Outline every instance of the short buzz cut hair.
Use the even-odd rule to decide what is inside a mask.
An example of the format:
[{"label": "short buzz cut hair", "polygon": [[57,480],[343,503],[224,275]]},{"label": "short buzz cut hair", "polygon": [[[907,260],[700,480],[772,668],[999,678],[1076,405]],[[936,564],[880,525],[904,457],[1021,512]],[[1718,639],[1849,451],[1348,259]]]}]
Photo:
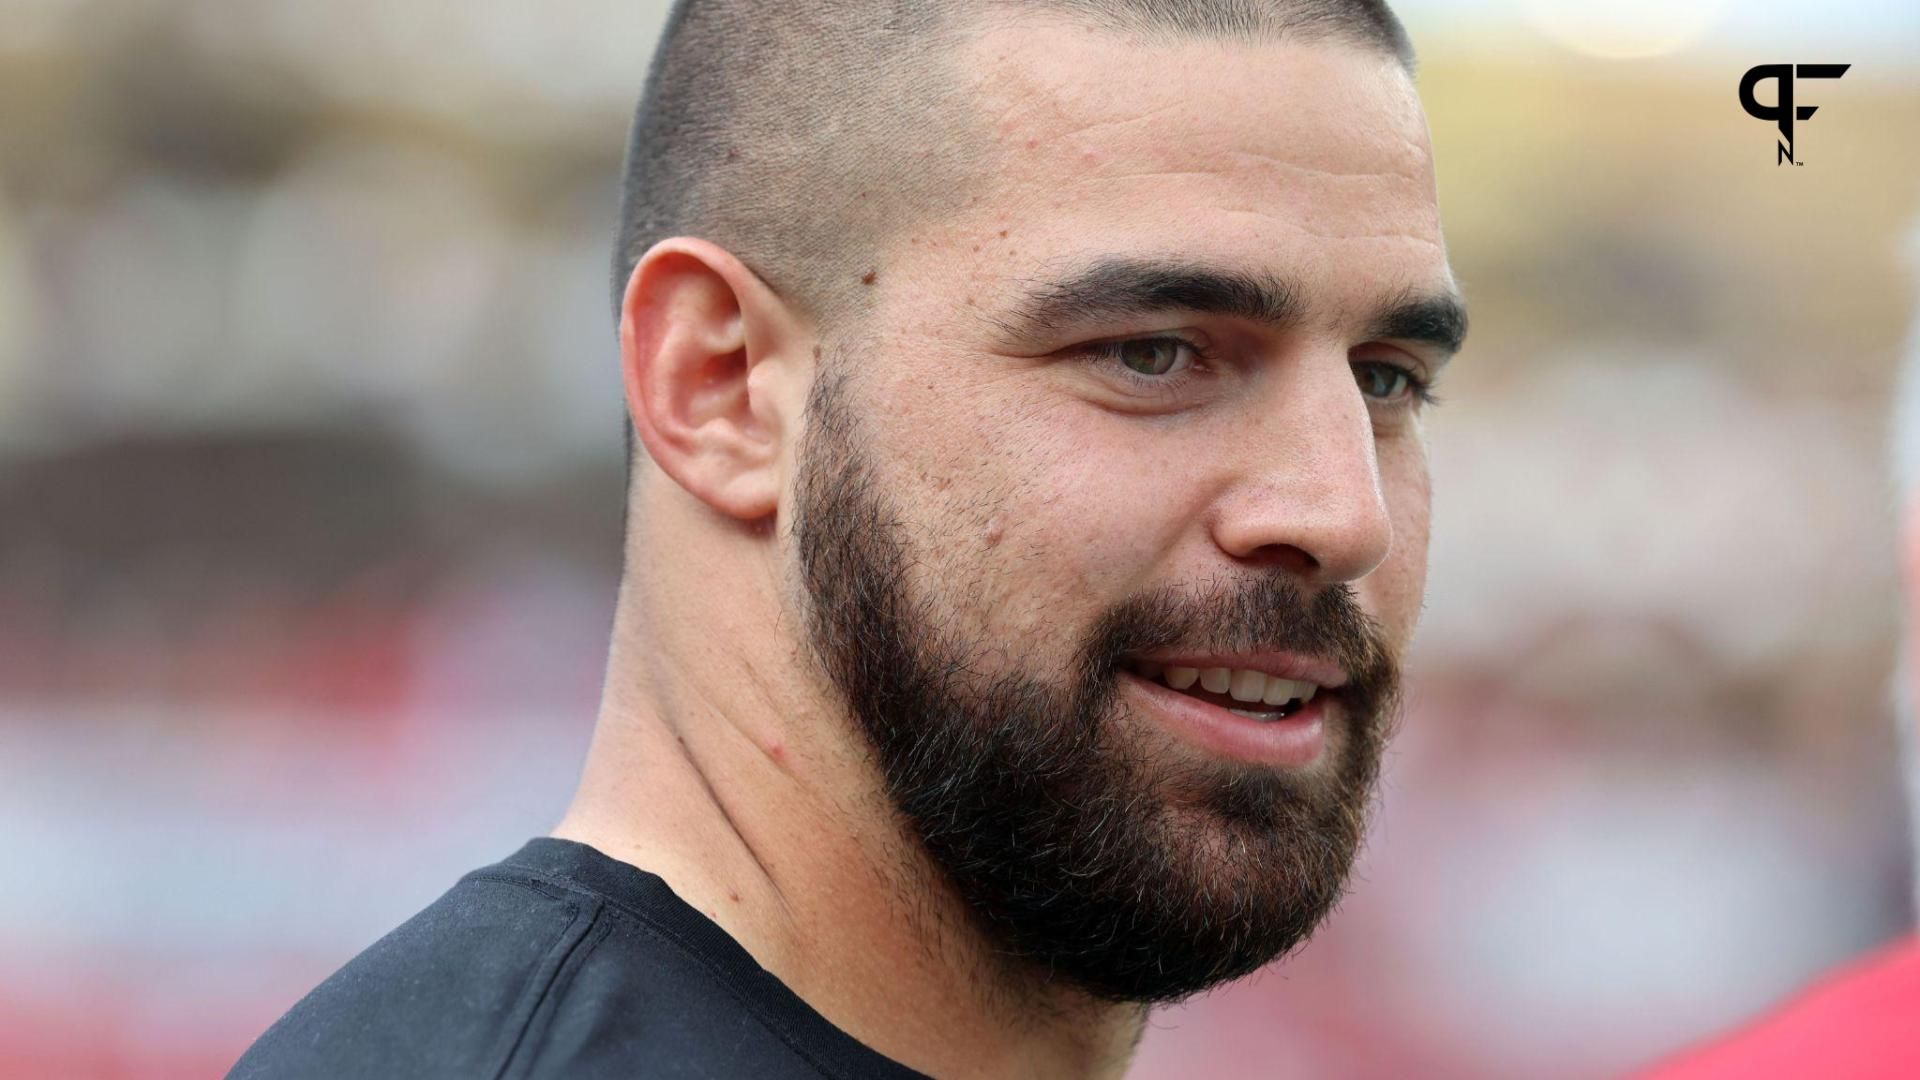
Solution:
[{"label": "short buzz cut hair", "polygon": [[965,106],[964,81],[951,61],[957,44],[999,20],[1026,14],[1046,15],[1153,39],[1334,41],[1387,52],[1411,72],[1413,53],[1401,25],[1384,0],[677,0],[668,17],[630,133],[611,286],[616,323],[632,269],[652,244],[676,235],[698,236],[730,251],[786,301],[825,326],[857,309],[882,245],[904,227],[957,204],[972,178],[988,168],[986,138]]}]

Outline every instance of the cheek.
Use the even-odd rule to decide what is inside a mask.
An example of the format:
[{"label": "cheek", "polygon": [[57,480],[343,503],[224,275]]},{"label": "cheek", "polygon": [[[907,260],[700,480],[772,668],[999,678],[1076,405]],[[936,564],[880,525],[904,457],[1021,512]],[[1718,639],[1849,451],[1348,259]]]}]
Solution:
[{"label": "cheek", "polygon": [[1042,398],[1011,377],[946,395],[937,408],[921,387],[902,387],[887,421],[889,447],[878,461],[907,518],[917,559],[915,582],[944,614],[972,632],[1005,641],[1016,659],[1023,648],[1049,655],[1078,642],[1062,636],[1082,633],[1105,609],[1150,583],[1155,566],[1193,516],[1183,510],[1139,433],[1076,402]]},{"label": "cheek", "polygon": [[1381,461],[1383,491],[1393,526],[1393,540],[1386,561],[1362,582],[1363,597],[1381,621],[1394,645],[1404,648],[1418,620],[1426,583],[1431,504],[1431,487],[1424,446],[1410,444],[1404,447],[1382,448]]}]

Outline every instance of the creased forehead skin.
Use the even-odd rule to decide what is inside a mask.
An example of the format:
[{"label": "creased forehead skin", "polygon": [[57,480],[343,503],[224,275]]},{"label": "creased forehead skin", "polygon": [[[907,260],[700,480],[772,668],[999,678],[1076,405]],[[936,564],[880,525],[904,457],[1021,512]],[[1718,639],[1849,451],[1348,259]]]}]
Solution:
[{"label": "creased forehead skin", "polygon": [[[1192,39],[1141,47],[1136,69],[1113,70],[1115,39],[1052,25],[991,30],[969,45],[968,58],[979,74],[969,96],[993,123],[993,141],[1005,151],[1047,154],[1077,182],[1073,192],[1058,192],[1061,203],[1099,192],[1086,184],[1136,178],[1177,181],[1204,175],[1252,182],[1237,191],[1245,199],[1285,193],[1290,177],[1331,177],[1354,183],[1353,199],[1376,206],[1384,202],[1367,195],[1392,188],[1430,196],[1433,179],[1425,122],[1410,80],[1394,63],[1382,62],[1360,71],[1346,47],[1274,43],[1234,48]],[[1362,124],[1334,98],[1351,98],[1362,90],[1371,94]],[[1222,79],[1222,70],[1240,71],[1244,79]],[[1285,75],[1286,87],[1278,90],[1271,75]],[[1427,229],[1437,236],[1437,219]]]}]

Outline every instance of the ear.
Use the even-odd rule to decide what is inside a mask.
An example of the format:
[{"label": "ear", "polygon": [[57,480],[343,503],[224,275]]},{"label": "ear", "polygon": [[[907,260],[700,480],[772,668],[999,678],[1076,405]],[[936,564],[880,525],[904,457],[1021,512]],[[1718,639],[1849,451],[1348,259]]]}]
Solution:
[{"label": "ear", "polygon": [[619,332],[622,372],[630,419],[651,460],[689,493],[722,514],[748,522],[774,513],[781,492],[784,439],[797,430],[805,382],[796,378],[812,337],[784,301],[730,253],[706,241],[673,237],[655,244],[637,263],[624,294]]}]

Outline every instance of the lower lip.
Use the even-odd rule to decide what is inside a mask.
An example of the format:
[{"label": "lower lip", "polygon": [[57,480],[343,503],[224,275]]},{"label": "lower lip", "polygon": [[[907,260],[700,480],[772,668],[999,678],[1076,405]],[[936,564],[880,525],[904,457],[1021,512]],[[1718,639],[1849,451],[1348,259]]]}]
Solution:
[{"label": "lower lip", "polygon": [[1213,755],[1267,766],[1296,768],[1312,764],[1323,754],[1326,695],[1324,691],[1292,715],[1273,721],[1254,720],[1172,689],[1160,682],[1125,671],[1121,675],[1145,698],[1164,726]]}]

